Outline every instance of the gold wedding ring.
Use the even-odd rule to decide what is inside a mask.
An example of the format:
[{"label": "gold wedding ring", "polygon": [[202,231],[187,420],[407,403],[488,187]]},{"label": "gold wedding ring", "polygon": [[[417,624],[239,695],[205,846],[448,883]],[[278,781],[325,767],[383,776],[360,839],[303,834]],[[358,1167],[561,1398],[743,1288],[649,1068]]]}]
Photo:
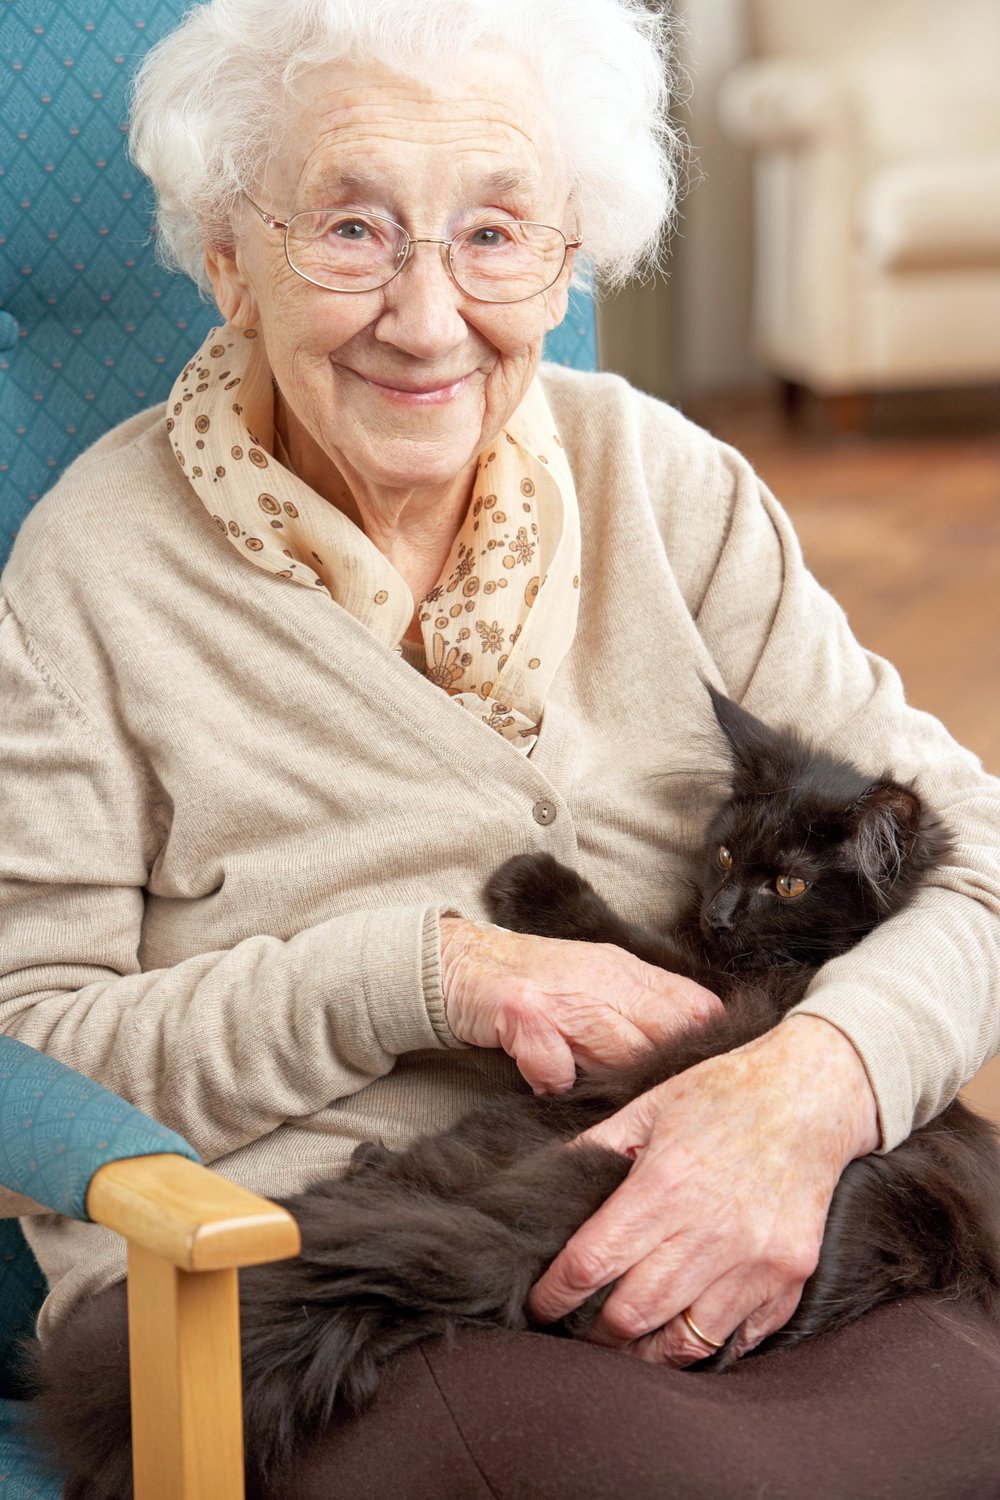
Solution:
[{"label": "gold wedding ring", "polygon": [[705,1344],[715,1350],[720,1350],[725,1346],[726,1340],[718,1342],[711,1338],[698,1328],[691,1317],[688,1309],[683,1309],[681,1315],[690,1331],[700,1340]]}]

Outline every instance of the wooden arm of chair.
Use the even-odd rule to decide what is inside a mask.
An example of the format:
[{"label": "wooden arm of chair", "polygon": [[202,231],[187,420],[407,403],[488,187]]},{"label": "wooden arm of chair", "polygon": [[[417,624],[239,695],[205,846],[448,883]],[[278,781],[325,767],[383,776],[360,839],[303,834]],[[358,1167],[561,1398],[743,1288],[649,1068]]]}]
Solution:
[{"label": "wooden arm of chair", "polygon": [[90,1218],[124,1235],[128,1242],[128,1296],[135,1500],[244,1500],[243,1439],[238,1287],[238,1267],[295,1256],[301,1247],[297,1224],[285,1210],[178,1155],[160,1155],[119,1160],[100,1168],[92,1177],[85,1202]]}]

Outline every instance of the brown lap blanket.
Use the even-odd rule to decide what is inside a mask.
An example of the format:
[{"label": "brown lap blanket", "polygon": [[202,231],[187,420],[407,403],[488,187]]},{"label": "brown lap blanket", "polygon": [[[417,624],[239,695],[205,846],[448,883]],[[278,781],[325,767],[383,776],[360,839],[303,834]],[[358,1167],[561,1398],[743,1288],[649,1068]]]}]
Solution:
[{"label": "brown lap blanket", "polygon": [[685,1374],[585,1344],[529,1334],[475,1332],[459,1336],[451,1348],[436,1340],[410,1350],[394,1363],[373,1406],[359,1418],[336,1421],[302,1456],[296,1474],[279,1494],[248,1493],[248,1500],[560,1500],[1000,1500],[1000,1328],[969,1308],[922,1298],[881,1307],[846,1329],[784,1353],[747,1359],[726,1375]]}]

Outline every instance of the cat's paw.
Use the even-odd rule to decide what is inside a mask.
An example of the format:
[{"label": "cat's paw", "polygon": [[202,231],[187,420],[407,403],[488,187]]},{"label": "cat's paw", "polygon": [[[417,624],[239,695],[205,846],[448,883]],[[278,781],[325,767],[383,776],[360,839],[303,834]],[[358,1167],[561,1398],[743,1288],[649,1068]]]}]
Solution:
[{"label": "cat's paw", "polygon": [[497,869],[487,882],[485,893],[488,906],[494,921],[510,930],[556,936],[564,935],[561,924],[572,907],[590,888],[577,873],[548,854],[534,853],[514,856]]},{"label": "cat's paw", "polygon": [[397,1154],[380,1142],[368,1140],[358,1144],[352,1153],[349,1165],[344,1175],[344,1179],[355,1179],[364,1174],[372,1174],[379,1171],[395,1161]]}]

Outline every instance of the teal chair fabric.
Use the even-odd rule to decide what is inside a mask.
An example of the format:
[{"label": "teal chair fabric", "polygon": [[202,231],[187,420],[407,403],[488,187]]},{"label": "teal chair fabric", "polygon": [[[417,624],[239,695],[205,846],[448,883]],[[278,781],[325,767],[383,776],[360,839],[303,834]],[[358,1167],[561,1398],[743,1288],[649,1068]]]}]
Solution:
[{"label": "teal chair fabric", "polygon": [[30,1416],[30,1403],[19,1400],[0,1400],[0,1500],[63,1500],[63,1478],[57,1473],[47,1472],[40,1461],[28,1427]]},{"label": "teal chair fabric", "polygon": [[[198,1162],[198,1155],[181,1136],[154,1121],[92,1080],[10,1037],[0,1036],[0,1184],[66,1216],[87,1221],[85,1198],[90,1179],[100,1167],[114,1160],[173,1152]],[[0,1221],[0,1397],[0,1457],[0,1500],[59,1500],[62,1480],[45,1472],[27,1434],[23,1379],[17,1366],[20,1340],[33,1334],[36,1316],[47,1286],[16,1219]]]},{"label": "teal chair fabric", "polygon": [[0,1500],[63,1500],[63,1478],[42,1466],[28,1426],[31,1410],[29,1401],[0,1401]]},{"label": "teal chair fabric", "polygon": [[[190,5],[184,0],[0,0],[0,74],[4,80],[0,112],[0,567],[27,511],[77,454],[117,422],[165,398],[175,377],[219,317],[186,279],[164,272],[155,262],[150,232],[151,196],[147,185],[125,158],[126,81],[146,49],[174,25]],[[596,367],[595,317],[591,298],[575,292],[566,320],[547,340],[544,358],[583,369]]]},{"label": "teal chair fabric", "polygon": [[0,1035],[0,1183],[62,1215],[87,1221],[85,1199],[90,1180],[99,1167],[114,1160],[160,1153],[178,1153],[198,1162],[200,1158],[179,1134],[155,1122],[104,1087],[63,1064],[10,1037]]},{"label": "teal chair fabric", "polygon": [[[39,1309],[47,1290],[46,1280],[27,1242],[17,1219],[2,1219],[0,1223],[0,1399],[19,1399],[23,1393],[23,1382],[18,1366],[18,1352],[23,1340],[33,1338]],[[0,1130],[5,1129],[5,1123],[0,1115]]]}]

